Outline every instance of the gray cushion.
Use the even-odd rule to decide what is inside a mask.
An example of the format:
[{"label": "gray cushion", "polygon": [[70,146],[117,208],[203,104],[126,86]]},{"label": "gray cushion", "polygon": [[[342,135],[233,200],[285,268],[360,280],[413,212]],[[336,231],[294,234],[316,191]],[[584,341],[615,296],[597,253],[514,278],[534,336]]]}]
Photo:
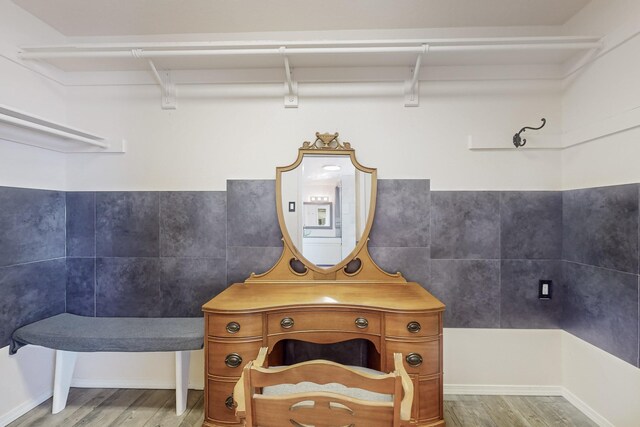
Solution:
[{"label": "gray cushion", "polygon": [[204,318],[133,318],[87,317],[64,313],[18,328],[12,335],[10,353],[14,354],[21,347],[28,344],[38,345],[53,349],[80,352],[150,352],[195,350],[203,348],[204,338]]},{"label": "gray cushion", "polygon": [[[295,384],[280,384],[263,388],[262,394],[266,396],[274,396],[301,393],[330,392],[344,395],[350,397],[370,401],[376,401],[389,402],[393,401],[393,396],[389,394],[384,394],[370,391],[359,388],[350,388],[338,383],[330,383],[322,385],[306,381]],[[350,368],[363,372],[371,374],[380,375],[385,373],[375,370],[357,366],[350,366]]]}]

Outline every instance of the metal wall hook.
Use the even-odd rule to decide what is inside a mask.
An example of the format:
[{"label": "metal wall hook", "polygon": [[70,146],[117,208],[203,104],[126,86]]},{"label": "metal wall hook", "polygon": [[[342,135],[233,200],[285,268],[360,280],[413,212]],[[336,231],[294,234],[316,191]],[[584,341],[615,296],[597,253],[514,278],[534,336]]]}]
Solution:
[{"label": "metal wall hook", "polygon": [[541,120],[543,124],[536,128],[532,127],[524,127],[518,132],[513,136],[513,143],[517,149],[518,148],[524,146],[526,143],[526,139],[521,139],[520,134],[526,130],[527,129],[534,130],[538,130],[544,127],[546,123],[546,119],[542,118]]}]

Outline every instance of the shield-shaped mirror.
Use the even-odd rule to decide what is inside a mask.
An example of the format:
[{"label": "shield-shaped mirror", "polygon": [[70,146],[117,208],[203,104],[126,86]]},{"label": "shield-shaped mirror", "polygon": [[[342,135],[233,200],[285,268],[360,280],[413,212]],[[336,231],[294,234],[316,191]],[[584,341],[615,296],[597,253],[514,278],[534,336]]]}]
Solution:
[{"label": "shield-shaped mirror", "polygon": [[285,242],[296,256],[309,268],[326,272],[335,271],[343,267],[352,260],[366,242],[373,221],[376,193],[376,170],[359,165],[355,157],[355,152],[347,142],[343,144],[337,141],[338,134],[318,134],[315,143],[306,142],[299,151],[298,159],[292,165],[277,168],[277,205],[278,215]]}]

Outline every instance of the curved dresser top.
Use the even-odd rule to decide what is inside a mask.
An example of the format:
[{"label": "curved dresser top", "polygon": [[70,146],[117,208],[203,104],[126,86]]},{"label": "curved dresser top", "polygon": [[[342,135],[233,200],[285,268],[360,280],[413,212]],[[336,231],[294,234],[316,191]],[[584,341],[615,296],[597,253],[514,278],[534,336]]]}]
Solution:
[{"label": "curved dresser top", "polygon": [[289,309],[293,307],[336,308],[345,308],[352,307],[362,309],[382,310],[391,312],[430,311],[444,311],[445,305],[414,281],[404,284],[315,284],[250,284],[238,283],[231,286],[201,307],[204,311],[221,313],[230,312],[250,312],[281,309]]}]

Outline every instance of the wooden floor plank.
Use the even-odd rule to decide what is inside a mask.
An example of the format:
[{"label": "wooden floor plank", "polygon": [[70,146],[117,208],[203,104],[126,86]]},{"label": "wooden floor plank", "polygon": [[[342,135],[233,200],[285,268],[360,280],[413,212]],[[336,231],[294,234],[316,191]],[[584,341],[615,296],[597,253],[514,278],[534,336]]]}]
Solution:
[{"label": "wooden floor plank", "polygon": [[444,413],[444,418],[446,422],[447,427],[463,427],[462,422],[458,419],[457,415],[453,409],[453,405],[449,401],[445,400],[443,409]]},{"label": "wooden floor plank", "polygon": [[526,396],[524,400],[533,408],[543,421],[549,426],[567,426],[564,420],[557,412],[553,410],[551,405],[552,401],[547,397],[542,396],[538,397],[534,397]]},{"label": "wooden floor plank", "polygon": [[157,413],[168,401],[175,402],[175,390],[147,390],[112,422],[109,426],[143,427],[150,418]]},{"label": "wooden floor plank", "polygon": [[585,417],[585,415],[569,402],[565,399],[561,397],[555,397],[550,399],[549,407],[558,414],[565,423],[564,425],[572,427],[597,427],[597,424]]},{"label": "wooden floor plank", "polygon": [[499,426],[522,427],[532,427],[517,409],[510,405],[507,398],[503,396],[483,396],[480,400],[490,418]]},{"label": "wooden floor plank", "polygon": [[[180,423],[175,421],[177,417],[175,413],[175,398],[171,399],[168,399],[156,413],[149,419],[145,422],[144,427],[163,427],[176,426]],[[187,405],[187,409],[185,412],[189,411],[190,405],[190,399],[192,394],[192,390],[189,390]]]},{"label": "wooden floor plank", "polygon": [[[198,410],[197,403],[203,400],[203,391],[195,390],[189,390],[187,398],[187,407],[184,413],[179,418],[175,413],[175,394],[174,392],[173,397],[167,400],[159,411],[144,424],[144,427],[175,427],[181,425],[186,418],[192,419],[190,416],[191,412],[196,411],[195,417],[204,420],[204,412],[201,405]],[[202,420],[199,424],[192,424],[200,426],[202,424]]]},{"label": "wooden floor plank", "polygon": [[538,410],[534,407],[526,400],[526,396],[508,396],[508,402],[514,409],[518,411],[531,427],[551,427],[543,419],[540,415]]},{"label": "wooden floor plank", "polygon": [[16,420],[9,424],[8,427],[17,427],[38,426],[42,426],[46,425],[47,420],[51,414],[51,405],[52,399],[48,399],[48,400],[42,403]]},{"label": "wooden floor plank", "polygon": [[[202,391],[189,390],[187,401],[187,409],[179,418],[175,413],[175,390],[95,389],[83,389],[71,388],[67,408],[58,414],[52,416],[50,399],[12,423],[8,427],[66,427],[70,426],[95,427],[115,426],[138,427],[201,427],[204,417],[204,397]],[[500,396],[446,395],[444,402],[444,415],[448,427],[595,427],[596,425],[563,397]]]},{"label": "wooden floor plank", "polygon": [[462,399],[448,402],[450,406],[450,410],[462,426],[493,427],[498,427],[491,418],[480,400],[475,396],[466,396]]},{"label": "wooden floor plank", "polygon": [[70,401],[65,409],[55,416],[47,425],[53,427],[65,427],[75,424],[88,415],[107,399],[114,395],[118,389],[96,389],[72,388],[70,392],[70,397],[74,393],[77,397],[77,399]]},{"label": "wooden floor plank", "polygon": [[41,426],[51,427],[72,425],[69,420],[79,413],[81,417],[89,413],[95,406],[103,401],[117,390],[113,389],[95,389],[71,388],[69,394],[66,407],[62,411],[55,415],[51,414],[52,406],[52,400],[51,398],[41,404],[36,408],[9,425],[12,427]]},{"label": "wooden floor plank", "polygon": [[118,389],[118,391],[105,400],[86,416],[71,426],[76,427],[105,427],[115,420],[119,415],[133,404],[145,391],[140,389]]},{"label": "wooden floor plank", "polygon": [[[201,390],[199,393],[199,398],[193,406],[187,415],[180,424],[179,426],[182,427],[201,426],[204,421],[204,394]],[[194,395],[197,396],[196,392]]]}]

